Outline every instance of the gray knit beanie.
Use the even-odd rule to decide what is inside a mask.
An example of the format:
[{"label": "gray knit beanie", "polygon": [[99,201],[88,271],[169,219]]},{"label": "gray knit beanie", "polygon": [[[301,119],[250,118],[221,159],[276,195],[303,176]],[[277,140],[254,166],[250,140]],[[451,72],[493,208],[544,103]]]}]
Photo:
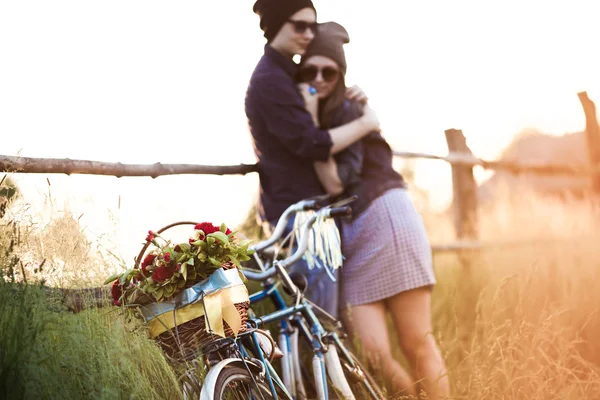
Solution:
[{"label": "gray knit beanie", "polygon": [[347,67],[343,45],[349,43],[350,40],[349,35],[345,28],[341,25],[335,22],[327,22],[318,25],[317,33],[314,39],[313,39],[302,57],[303,62],[312,56],[319,55],[327,57],[335,61],[340,67],[341,73],[345,75]]}]

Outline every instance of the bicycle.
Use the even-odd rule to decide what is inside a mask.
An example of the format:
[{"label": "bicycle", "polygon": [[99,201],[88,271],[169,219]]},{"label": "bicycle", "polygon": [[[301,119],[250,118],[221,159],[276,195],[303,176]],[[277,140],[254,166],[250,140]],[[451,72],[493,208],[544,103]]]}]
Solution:
[{"label": "bicycle", "polygon": [[[208,370],[201,392],[201,399],[221,399],[228,385],[234,383],[244,386],[233,390],[236,395],[244,392],[254,398],[308,398],[301,372],[301,362],[298,350],[299,337],[302,336],[313,351],[312,364],[314,385],[318,399],[329,399],[327,375],[335,391],[345,399],[354,399],[358,388],[371,399],[382,399],[381,391],[374,380],[362,366],[358,360],[344,345],[336,330],[327,331],[315,314],[314,310],[341,328],[340,324],[332,317],[302,296],[302,290],[296,285],[303,280],[289,275],[286,269],[302,257],[308,246],[309,231],[317,218],[329,218],[339,215],[347,215],[349,207],[327,207],[317,211],[302,226],[298,249],[289,257],[283,260],[275,260],[274,254],[264,251],[279,240],[283,233],[288,219],[295,212],[319,208],[318,200],[305,200],[289,207],[279,220],[274,232],[270,238],[254,246],[260,271],[243,270],[244,275],[250,280],[262,282],[263,290],[250,296],[251,304],[270,298],[276,306],[276,312],[249,319],[249,330],[235,339],[227,338],[214,341],[203,349]],[[279,322],[280,330],[279,342],[282,353],[282,379],[271,364],[276,347],[272,338],[259,328],[273,322]],[[288,305],[276,285],[275,275],[293,297],[294,305]],[[257,334],[261,334],[271,342],[271,351],[266,353],[263,347],[266,339],[259,340]],[[258,255],[267,255],[265,263]]]},{"label": "bicycle", "polygon": [[[293,327],[291,329],[285,326],[286,321],[282,321],[280,326],[279,345],[284,352],[282,361],[283,377],[287,387],[302,398],[306,398],[306,391],[299,366],[300,360],[298,346],[298,329]],[[266,240],[254,246],[256,263],[263,270],[273,262],[278,252],[272,250],[272,246],[277,243],[284,232],[288,221],[293,214],[303,211],[309,211],[318,209],[324,205],[329,198],[326,194],[301,201],[287,208],[279,219],[272,235]],[[381,391],[373,379],[355,356],[341,345],[341,351],[345,355],[342,359],[343,368],[351,384],[360,388],[362,379],[361,374],[366,373],[374,390],[364,388],[362,398],[381,398]],[[273,281],[263,281],[263,290],[250,296],[251,305],[270,297],[278,311],[286,307],[279,292],[277,291],[266,296],[277,287]],[[342,327],[339,321],[318,306],[307,299],[304,299],[319,316],[333,327],[334,332],[337,330],[342,331]],[[306,280],[304,276],[293,273],[290,277],[295,285],[306,289]],[[330,331],[324,337],[325,342],[333,342],[340,346],[340,338],[336,332],[334,337]],[[333,207],[345,206],[355,200],[355,195],[328,206]],[[333,358],[329,361],[337,370],[341,376],[337,355],[327,354]],[[261,261],[259,255],[263,256],[266,261]],[[327,268],[326,262],[320,268]],[[283,241],[289,240],[289,235]],[[289,289],[285,291],[289,294]],[[347,336],[342,333],[342,337]]]}]

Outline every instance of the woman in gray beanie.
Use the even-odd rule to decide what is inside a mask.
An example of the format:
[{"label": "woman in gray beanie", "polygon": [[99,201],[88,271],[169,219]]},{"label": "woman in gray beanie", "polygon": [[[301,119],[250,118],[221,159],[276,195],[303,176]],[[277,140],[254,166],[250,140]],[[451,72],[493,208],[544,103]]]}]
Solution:
[{"label": "woman in gray beanie", "polygon": [[[432,398],[446,398],[450,392],[444,362],[431,331],[431,290],[435,283],[430,246],[423,222],[408,194],[403,178],[392,168],[392,150],[379,132],[375,131],[341,152],[325,161],[315,161],[315,169],[322,184],[331,195],[359,195],[353,206],[353,219],[341,222],[342,250],[345,260],[340,272],[340,304],[345,308],[346,324],[361,340],[364,350],[394,385],[394,390],[415,394],[423,390]],[[347,30],[333,21],[318,25],[317,34],[304,53],[298,75],[299,87],[309,85],[317,89],[318,107],[309,110],[322,129],[331,129],[362,117],[363,105],[345,97],[346,86],[344,80],[347,65],[343,45],[350,41]],[[412,378],[393,357],[386,322],[387,312],[391,314],[399,343],[412,368]],[[312,100],[306,95],[307,104]]]}]

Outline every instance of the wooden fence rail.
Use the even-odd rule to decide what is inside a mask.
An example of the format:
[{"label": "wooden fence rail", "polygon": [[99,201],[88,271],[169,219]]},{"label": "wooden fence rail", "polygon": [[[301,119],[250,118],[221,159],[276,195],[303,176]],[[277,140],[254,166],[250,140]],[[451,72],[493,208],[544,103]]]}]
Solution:
[{"label": "wooden fence rail", "polygon": [[160,176],[180,174],[241,175],[257,171],[257,164],[222,165],[224,166],[188,164],[164,164],[160,163],[146,164],[133,164],[113,163],[83,160],[65,159],[20,157],[0,155],[0,171],[14,173],[63,173],[68,175],[75,174],[107,175],[118,177],[135,177],[148,176],[154,178]]},{"label": "wooden fence rail", "polygon": [[[472,169],[477,166],[487,169],[510,172],[514,174],[559,175],[584,176],[590,178],[590,186],[595,193],[600,195],[600,129],[597,118],[595,105],[585,92],[579,92],[578,97],[584,110],[586,121],[585,129],[588,152],[588,163],[579,165],[541,164],[481,160],[473,155],[461,130],[448,128],[445,132],[449,153],[444,156],[410,152],[393,151],[394,156],[405,158],[414,158],[445,161],[452,166],[453,191],[453,204],[455,215],[455,229],[457,242],[445,245],[433,246],[434,251],[439,252],[487,248],[491,245],[478,242],[477,189]],[[67,159],[34,158],[0,155],[0,172],[13,173],[53,173],[107,175],[119,177],[149,176],[153,178],[160,176],[180,174],[243,175],[258,171],[258,166],[254,164],[224,165],[166,164],[159,163],[149,164],[129,164]]]}]

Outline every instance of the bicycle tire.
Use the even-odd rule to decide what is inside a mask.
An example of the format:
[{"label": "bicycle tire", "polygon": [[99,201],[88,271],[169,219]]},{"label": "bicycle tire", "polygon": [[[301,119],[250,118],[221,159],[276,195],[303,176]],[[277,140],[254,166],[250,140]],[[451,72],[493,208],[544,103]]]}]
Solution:
[{"label": "bicycle tire", "polygon": [[[361,399],[371,398],[375,400],[385,400],[386,398],[377,382],[364,366],[355,354],[346,348],[345,351],[351,356],[352,360],[360,370],[360,371],[365,378],[357,381],[353,372],[349,370],[350,366],[340,350],[340,362],[344,363],[343,367],[347,380],[350,384],[355,395]],[[374,397],[370,392],[374,392],[376,397]],[[369,387],[373,390],[372,391],[368,389]]]},{"label": "bicycle tire", "polygon": [[349,382],[342,363],[339,357],[337,346],[329,346],[329,348],[324,355],[328,379],[330,385],[337,396],[345,400],[356,400],[357,398],[354,393]]},{"label": "bicycle tire", "polygon": [[[230,399],[230,397],[225,397],[225,391],[230,384],[235,383],[242,383],[248,386],[248,388],[252,387],[255,391],[258,389],[260,394],[265,400],[274,398],[268,385],[266,382],[257,382],[256,386],[254,385],[253,378],[246,369],[235,366],[223,369],[217,378],[214,391],[214,400],[223,400]],[[288,398],[276,385],[276,392],[278,397],[282,399]],[[242,393],[236,389],[233,393],[242,394],[250,393],[248,392],[250,391]]]},{"label": "bicycle tire", "polygon": [[[300,363],[301,371],[305,385],[305,396],[298,395],[298,400],[311,400],[318,397],[314,379],[314,374],[310,360],[311,359],[303,359]],[[348,363],[341,353],[337,345],[332,344],[330,345],[335,347],[338,353],[337,362],[339,362],[344,374],[344,378],[348,383],[355,399],[360,400],[372,398],[372,396],[367,395],[361,396],[360,385],[353,384],[348,377],[346,369],[343,365]],[[327,386],[328,396],[330,400],[343,400],[344,396],[337,390],[329,374],[329,367],[327,367]],[[369,374],[370,382],[369,384],[375,387],[374,391],[379,394],[381,392],[373,378]],[[304,355],[310,353],[307,348],[302,352]],[[384,399],[383,395],[378,397],[381,399]],[[353,357],[353,361],[355,356],[349,352]],[[300,357],[300,353],[296,356]],[[365,368],[360,367],[361,370]]]}]

